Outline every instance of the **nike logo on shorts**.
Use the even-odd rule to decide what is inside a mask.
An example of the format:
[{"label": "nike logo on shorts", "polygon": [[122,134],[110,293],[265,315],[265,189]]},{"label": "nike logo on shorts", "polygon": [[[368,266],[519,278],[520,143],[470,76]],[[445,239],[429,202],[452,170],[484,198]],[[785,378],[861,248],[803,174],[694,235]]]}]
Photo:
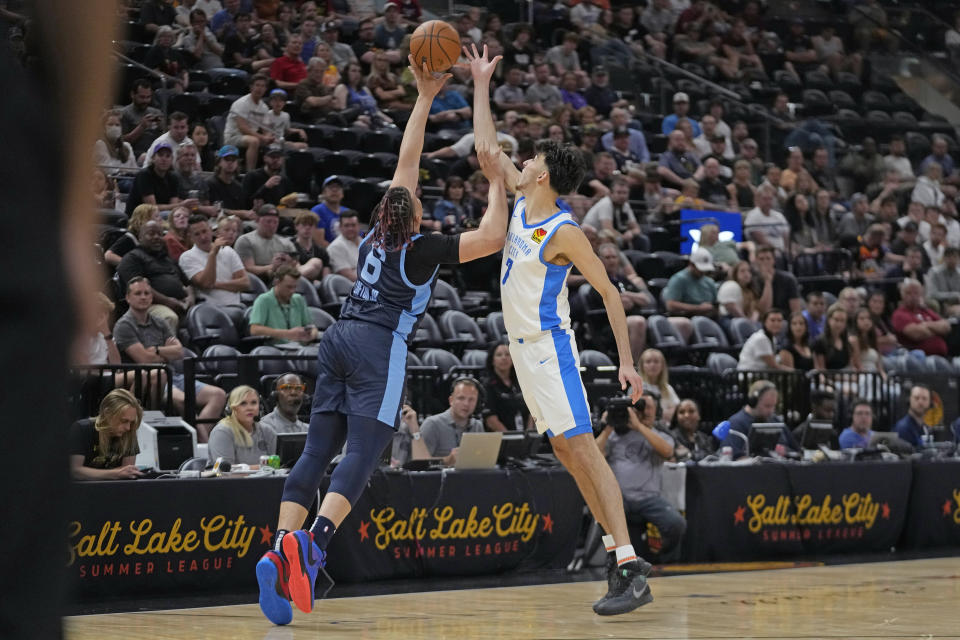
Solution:
[{"label": "nike logo on shorts", "polygon": [[538,363],[538,365],[542,365],[546,363],[549,359],[550,358],[545,358],[547,359],[540,360]]}]

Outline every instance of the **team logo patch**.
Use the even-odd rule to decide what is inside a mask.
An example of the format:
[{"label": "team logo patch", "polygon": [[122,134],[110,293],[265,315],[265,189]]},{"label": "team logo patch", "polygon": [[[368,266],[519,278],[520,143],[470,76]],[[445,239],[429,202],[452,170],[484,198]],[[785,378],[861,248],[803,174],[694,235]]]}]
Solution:
[{"label": "team logo patch", "polygon": [[540,244],[546,236],[546,231],[543,229],[538,229],[533,232],[532,237],[532,241],[537,244]]}]

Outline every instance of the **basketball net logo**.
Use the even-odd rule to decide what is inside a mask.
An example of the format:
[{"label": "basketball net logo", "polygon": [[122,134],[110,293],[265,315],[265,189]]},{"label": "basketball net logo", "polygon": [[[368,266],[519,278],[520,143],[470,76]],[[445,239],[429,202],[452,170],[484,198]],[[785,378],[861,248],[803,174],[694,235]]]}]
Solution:
[{"label": "basketball net logo", "polygon": [[542,228],[534,231],[532,235],[532,241],[537,244],[540,244],[546,236],[546,231]]}]

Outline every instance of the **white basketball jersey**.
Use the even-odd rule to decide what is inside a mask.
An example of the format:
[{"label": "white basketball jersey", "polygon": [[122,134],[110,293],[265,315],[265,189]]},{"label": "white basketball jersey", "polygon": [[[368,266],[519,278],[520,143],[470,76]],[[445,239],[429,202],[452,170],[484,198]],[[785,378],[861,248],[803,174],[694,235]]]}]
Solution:
[{"label": "white basketball jersey", "polygon": [[566,223],[577,226],[570,212],[560,211],[536,225],[528,225],[525,218],[525,199],[521,197],[516,202],[509,223],[500,276],[503,317],[506,330],[511,339],[532,337],[553,329],[568,329],[570,325],[568,296],[566,279],[572,264],[561,266],[546,262],[543,257],[544,249],[558,228]]}]

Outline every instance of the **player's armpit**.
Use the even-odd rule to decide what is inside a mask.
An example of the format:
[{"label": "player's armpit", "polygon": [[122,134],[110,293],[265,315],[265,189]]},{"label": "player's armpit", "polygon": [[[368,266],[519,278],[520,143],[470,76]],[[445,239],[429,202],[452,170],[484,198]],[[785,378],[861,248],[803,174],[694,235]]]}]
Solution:
[{"label": "player's armpit", "polygon": [[518,184],[521,174],[512,160],[505,153],[501,153],[500,158],[500,163],[504,176],[506,190],[512,193],[516,193]]}]

